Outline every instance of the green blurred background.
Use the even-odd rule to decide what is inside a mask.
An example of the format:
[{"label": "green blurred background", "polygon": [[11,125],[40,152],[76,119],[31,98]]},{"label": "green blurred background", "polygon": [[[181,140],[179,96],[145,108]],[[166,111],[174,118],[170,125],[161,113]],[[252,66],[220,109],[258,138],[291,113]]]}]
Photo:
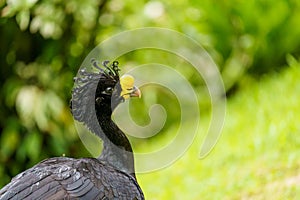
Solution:
[{"label": "green blurred background", "polygon": [[[0,24],[0,63],[1,67],[0,110],[0,187],[8,183],[13,176],[47,157],[66,155],[72,157],[90,156],[78,137],[69,108],[73,78],[87,54],[102,41],[117,33],[131,29],[151,26],[174,29],[193,38],[207,50],[218,65],[227,91],[227,115],[222,135],[216,147],[210,155],[202,160],[198,160],[199,148],[203,135],[198,136],[192,146],[182,158],[168,168],[148,174],[139,174],[138,178],[147,199],[300,199],[300,108],[299,104],[300,94],[300,2],[296,0],[252,0],[248,1],[232,0],[173,1],[95,0],[68,0],[0,0],[1,13]],[[151,138],[142,142],[132,141],[138,151],[159,146],[171,137],[178,124],[178,114],[172,106],[179,106],[173,94],[166,94],[167,98],[154,98],[147,96],[139,102],[134,99],[133,118],[140,124],[147,123],[147,110],[140,115],[138,111],[148,107],[142,104],[152,98],[152,103],[159,103],[167,106],[168,118],[166,125],[160,134],[166,136]],[[166,58],[158,53],[145,53],[130,54],[130,62],[137,60],[141,62],[157,62]],[[210,113],[210,103],[199,100],[199,108],[204,112],[199,133],[203,133],[209,125]],[[186,73],[188,79],[196,89],[203,87],[186,67],[181,73]],[[159,95],[160,89],[153,88],[149,90]]]}]

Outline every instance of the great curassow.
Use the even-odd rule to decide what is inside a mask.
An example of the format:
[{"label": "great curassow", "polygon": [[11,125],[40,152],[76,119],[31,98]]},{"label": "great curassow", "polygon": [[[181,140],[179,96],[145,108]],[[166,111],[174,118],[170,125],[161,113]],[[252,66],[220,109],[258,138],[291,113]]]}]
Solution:
[{"label": "great curassow", "polygon": [[80,70],[78,76],[74,78],[75,86],[72,92],[71,108],[74,119],[82,123],[92,132],[98,136],[103,140],[103,150],[99,158],[83,158],[77,159],[65,157],[58,157],[47,159],[14,177],[9,184],[3,187],[0,191],[0,200],[47,199],[109,199],[144,199],[143,193],[136,180],[134,168],[134,161],[132,149],[129,141],[125,135],[111,119],[112,113],[118,104],[131,97],[141,96],[140,90],[134,86],[134,80],[132,76],[128,75],[124,75],[119,79],[119,69],[117,60],[109,64],[108,60],[102,63],[104,67],[100,67],[96,61],[92,59],[92,68],[96,70],[89,72],[85,69]]}]

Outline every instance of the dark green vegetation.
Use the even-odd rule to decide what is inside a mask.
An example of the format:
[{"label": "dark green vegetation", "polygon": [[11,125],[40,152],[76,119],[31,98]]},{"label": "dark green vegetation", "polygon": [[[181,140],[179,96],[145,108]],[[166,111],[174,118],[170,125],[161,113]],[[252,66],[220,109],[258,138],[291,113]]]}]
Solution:
[{"label": "dark green vegetation", "polygon": [[[1,82],[0,97],[0,187],[8,182],[11,177],[45,158],[64,154],[75,158],[90,155],[78,138],[68,106],[71,96],[72,80],[86,55],[100,42],[121,31],[146,26],[156,26],[175,29],[192,37],[206,48],[220,67],[224,82],[229,95],[225,128],[218,144],[211,155],[202,161],[197,160],[199,145],[194,145],[183,158],[173,166],[154,174],[142,175],[138,177],[147,198],[167,199],[175,196],[196,198],[219,199],[224,196],[237,199],[246,198],[269,199],[273,196],[295,198],[299,191],[299,146],[299,110],[298,106],[300,78],[298,61],[300,53],[300,2],[291,0],[265,1],[210,1],[160,1],[106,0],[38,1],[0,1],[1,10],[0,27],[0,76]],[[141,52],[129,56],[130,59],[123,59],[120,64],[137,60],[141,62],[159,62],[166,57],[160,54]],[[176,128],[177,113],[170,109],[166,126],[163,133]],[[135,144],[138,150],[145,148],[159,146],[166,141],[155,137],[151,145]],[[200,87],[188,68],[181,69],[196,89]],[[170,106],[172,95],[166,95],[171,98],[160,98],[156,99],[160,104]],[[137,118],[138,113],[133,109],[133,118],[142,124],[148,122]],[[148,10],[154,5],[161,12],[155,15]],[[147,108],[142,102],[134,101],[135,106],[141,109]],[[199,102],[202,110],[209,110],[203,102]],[[148,120],[146,114],[141,118]],[[144,98],[145,103],[150,100]],[[179,106],[175,100],[174,105]]]}]

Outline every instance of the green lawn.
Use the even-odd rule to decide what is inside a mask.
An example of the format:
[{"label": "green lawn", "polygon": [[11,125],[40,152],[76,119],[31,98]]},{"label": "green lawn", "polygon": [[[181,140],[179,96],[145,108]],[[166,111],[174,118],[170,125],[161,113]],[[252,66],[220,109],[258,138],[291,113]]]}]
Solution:
[{"label": "green lawn", "polygon": [[[199,160],[198,155],[203,131],[208,127],[202,125],[199,135],[191,147],[181,159],[169,167],[153,173],[137,175],[147,199],[221,199],[300,199],[300,73],[300,65],[294,62],[293,66],[278,74],[269,75],[259,81],[248,78],[244,78],[237,93],[227,101],[227,115],[221,138],[215,148],[206,158]],[[202,120],[208,124],[208,118]]]}]

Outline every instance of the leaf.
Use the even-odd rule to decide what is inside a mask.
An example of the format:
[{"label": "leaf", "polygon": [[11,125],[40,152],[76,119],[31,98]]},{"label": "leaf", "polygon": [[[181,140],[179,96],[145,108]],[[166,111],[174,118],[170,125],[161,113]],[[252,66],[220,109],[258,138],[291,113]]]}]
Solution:
[{"label": "leaf", "polygon": [[3,157],[3,158],[0,159],[6,160],[17,148],[20,141],[19,135],[18,133],[17,126],[15,122],[12,123],[6,127],[2,133],[1,138],[1,151],[0,151]]},{"label": "leaf", "polygon": [[23,10],[19,12],[16,16],[17,23],[18,23],[21,30],[23,31],[27,29],[29,24],[30,18],[30,12],[27,10]]},{"label": "leaf", "polygon": [[27,135],[24,142],[25,142],[26,150],[28,157],[35,161],[36,160],[37,160],[40,154],[42,142],[42,137],[40,133],[36,132],[32,132]]}]

